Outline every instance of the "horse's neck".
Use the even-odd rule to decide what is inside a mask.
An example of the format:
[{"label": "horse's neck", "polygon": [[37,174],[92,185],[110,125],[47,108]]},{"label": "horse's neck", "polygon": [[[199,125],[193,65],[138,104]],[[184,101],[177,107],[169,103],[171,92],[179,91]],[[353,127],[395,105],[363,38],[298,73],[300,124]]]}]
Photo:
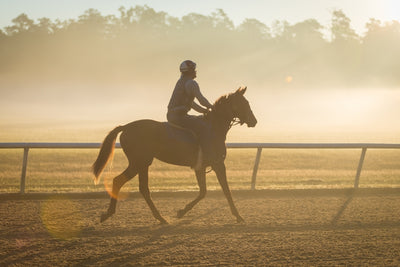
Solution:
[{"label": "horse's neck", "polygon": [[211,118],[211,122],[216,133],[219,139],[225,141],[226,139],[227,134],[230,128],[231,123],[233,118],[229,119],[230,118],[222,118],[220,114],[213,113]]}]

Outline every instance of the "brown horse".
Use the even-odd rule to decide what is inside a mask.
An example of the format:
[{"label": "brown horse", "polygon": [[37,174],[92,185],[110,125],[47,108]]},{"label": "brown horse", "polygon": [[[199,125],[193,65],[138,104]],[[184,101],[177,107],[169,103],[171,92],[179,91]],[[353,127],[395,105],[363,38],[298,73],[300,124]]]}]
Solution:
[{"label": "brown horse", "polygon": [[[106,136],[101,148],[97,159],[93,165],[93,172],[95,176],[95,182],[98,183],[100,175],[113,153],[117,136],[121,131],[120,143],[123,150],[128,159],[129,165],[125,171],[113,179],[110,207],[101,217],[101,223],[115,213],[118,194],[124,184],[139,173],[139,189],[156,219],[163,223],[168,223],[160,214],[152,201],[148,185],[148,169],[154,158],[172,164],[184,166],[194,166],[197,160],[199,145],[197,139],[190,131],[179,128],[166,123],[149,120],[139,120],[126,125],[117,127]],[[214,146],[221,155],[221,160],[214,162],[211,166],[215,173],[229,204],[232,213],[239,223],[244,221],[235,207],[227,181],[224,159],[226,151],[225,144],[226,136],[233,123],[237,122],[241,124],[246,123],[248,127],[254,127],[257,121],[244,94],[247,88],[239,88],[236,92],[220,97],[215,103],[212,111],[202,118],[211,122],[214,137]],[[206,169],[203,167],[195,172],[200,191],[198,197],[188,204],[183,209],[179,210],[177,215],[180,219],[199,202],[206,194]]]}]

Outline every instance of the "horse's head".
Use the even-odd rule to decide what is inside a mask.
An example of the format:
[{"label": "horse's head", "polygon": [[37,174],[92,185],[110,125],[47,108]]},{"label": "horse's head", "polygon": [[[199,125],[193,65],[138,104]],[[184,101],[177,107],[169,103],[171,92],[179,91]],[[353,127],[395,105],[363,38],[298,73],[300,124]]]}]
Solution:
[{"label": "horse's head", "polygon": [[258,123],[250,107],[249,103],[244,96],[244,94],[246,91],[247,87],[243,88],[240,88],[233,93],[229,94],[218,99],[214,105],[214,109],[219,116],[230,122],[238,119],[241,125],[246,123],[248,127],[253,127]]},{"label": "horse's head", "polygon": [[254,115],[250,107],[248,100],[244,97],[244,93],[246,92],[247,88],[247,87],[242,88],[242,87],[238,88],[235,93],[229,95],[229,98],[231,98],[231,106],[234,118],[238,118],[241,125],[245,123],[246,123],[248,127],[253,127],[257,124],[257,120]]}]

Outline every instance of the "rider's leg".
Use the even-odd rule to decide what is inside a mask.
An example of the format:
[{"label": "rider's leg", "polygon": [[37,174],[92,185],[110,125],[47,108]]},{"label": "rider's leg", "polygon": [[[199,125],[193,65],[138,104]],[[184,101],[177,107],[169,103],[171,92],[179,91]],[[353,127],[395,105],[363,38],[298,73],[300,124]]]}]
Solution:
[{"label": "rider's leg", "polygon": [[[203,119],[202,116],[192,116],[187,119],[187,124],[198,136],[200,145],[202,152],[202,163],[203,167],[208,166],[216,162],[221,159],[218,152],[217,145],[220,143],[215,139],[215,135],[211,128],[211,124]],[[224,140],[222,142],[224,145]]]}]

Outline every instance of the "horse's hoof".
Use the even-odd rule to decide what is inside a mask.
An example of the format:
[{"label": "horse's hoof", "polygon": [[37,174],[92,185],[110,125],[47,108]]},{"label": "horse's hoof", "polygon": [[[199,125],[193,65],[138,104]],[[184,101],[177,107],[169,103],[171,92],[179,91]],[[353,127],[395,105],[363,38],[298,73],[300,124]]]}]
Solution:
[{"label": "horse's hoof", "polygon": [[177,214],[177,218],[182,218],[186,213],[186,211],[182,209],[180,210],[178,210]]},{"label": "horse's hoof", "polygon": [[113,215],[112,213],[106,212],[108,213],[104,213],[101,215],[100,222],[102,223],[107,220],[107,219]]},{"label": "horse's hoof", "polygon": [[237,219],[237,223],[245,223],[244,219],[242,217],[238,216]]},{"label": "horse's hoof", "polygon": [[160,219],[160,224],[163,225],[168,225],[169,223],[164,219]]}]

